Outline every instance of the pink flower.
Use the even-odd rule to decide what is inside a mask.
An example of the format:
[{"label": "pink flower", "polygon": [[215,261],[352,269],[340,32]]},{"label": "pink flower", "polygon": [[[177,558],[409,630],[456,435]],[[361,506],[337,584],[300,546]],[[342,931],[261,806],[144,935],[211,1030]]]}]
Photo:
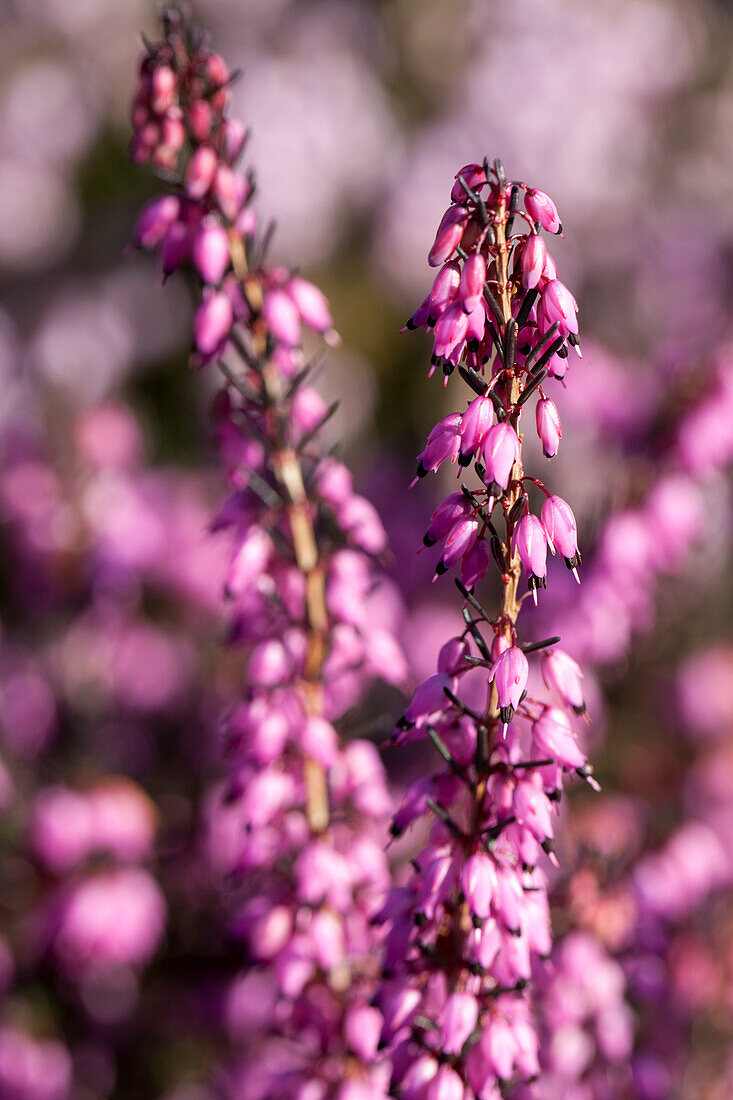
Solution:
[{"label": "pink flower", "polygon": [[525,289],[531,289],[537,286],[543,276],[548,255],[544,239],[538,234],[528,236],[523,249],[521,261],[522,273],[522,284]]},{"label": "pink flower", "polygon": [[468,209],[462,205],[455,205],[448,208],[443,217],[437,231],[435,241],[429,254],[428,261],[431,267],[436,267],[440,266],[450,259],[461,241],[468,217]]},{"label": "pink flower", "polygon": [[553,323],[558,323],[558,334],[566,337],[571,334],[577,334],[579,330],[577,318],[577,303],[567,287],[557,279],[552,279],[542,289],[542,305],[549,328]]},{"label": "pink flower", "polygon": [[514,463],[519,455],[519,441],[516,433],[509,423],[501,423],[493,426],[484,434],[481,455],[486,472],[485,478],[487,485],[496,484],[501,490],[506,490]]},{"label": "pink flower", "polygon": [[528,661],[521,649],[516,646],[511,646],[503,651],[493,665],[489,675],[489,681],[495,683],[502,722],[506,725],[510,722],[526,688],[529,671]]},{"label": "pink flower", "polygon": [[525,204],[527,211],[532,219],[539,222],[543,229],[550,233],[557,234],[562,232],[562,227],[555,204],[547,194],[538,189],[528,188],[525,197]]},{"label": "pink flower", "polygon": [[583,675],[581,668],[576,661],[566,653],[557,647],[553,648],[544,654],[542,660],[542,675],[547,688],[554,691],[564,705],[572,707],[578,715],[584,713],[586,707],[582,683]]},{"label": "pink flower", "polygon": [[577,524],[571,508],[562,498],[556,495],[551,495],[544,501],[541,511],[541,522],[552,552],[557,549],[564,558],[569,568],[575,572],[580,561],[577,539]]},{"label": "pink flower", "polygon": [[518,553],[524,567],[528,574],[529,585],[536,599],[536,590],[545,580],[547,572],[547,541],[544,528],[539,519],[530,513],[520,518],[515,528],[512,538],[512,546],[513,552]]},{"label": "pink flower", "polygon": [[558,411],[553,401],[548,398],[541,398],[536,405],[536,423],[537,433],[542,445],[544,455],[549,459],[557,454],[562,433],[561,424]]}]

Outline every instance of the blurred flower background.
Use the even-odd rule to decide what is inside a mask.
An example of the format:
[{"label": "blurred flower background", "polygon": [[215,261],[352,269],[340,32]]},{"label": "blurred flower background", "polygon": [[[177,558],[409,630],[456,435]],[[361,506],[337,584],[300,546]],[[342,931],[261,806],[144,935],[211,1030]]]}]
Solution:
[{"label": "blurred flower background", "polygon": [[[301,267],[326,290],[344,344],[331,353],[317,383],[325,397],[342,399],[330,429],[390,532],[392,570],[406,604],[402,638],[415,682],[433,671],[437,648],[457,616],[449,578],[432,587],[433,555],[416,552],[442,486],[427,478],[408,494],[415,458],[445,399],[439,378],[427,385],[428,339],[398,332],[429,286],[425,257],[458,165],[490,155],[552,194],[568,229],[557,249],[581,308],[585,352],[553,394],[569,437],[556,460],[555,483],[579,514],[585,567],[582,586],[555,584],[537,612],[537,631],[556,632],[588,669],[589,743],[604,793],[572,796],[556,883],[558,949],[544,992],[549,1009],[539,1097],[584,1100],[623,1097],[725,1100],[733,1093],[733,613],[730,463],[733,453],[733,10],[712,0],[429,0],[199,0],[195,12],[231,65],[243,68],[232,111],[250,124],[260,212],[278,220],[273,255]],[[195,1100],[217,1095],[214,1069],[242,1012],[229,988],[243,960],[227,929],[226,884],[215,875],[220,837],[206,836],[206,800],[219,772],[219,714],[241,677],[236,655],[221,652],[223,547],[207,529],[223,490],[212,459],[206,420],[213,382],[187,369],[191,303],[182,281],[162,291],[152,260],[125,256],[137,209],[156,187],[126,159],[139,31],[154,32],[155,7],[139,0],[4,0],[0,57],[0,583],[2,594],[0,655],[0,1096],[17,1100],[164,1096]],[[391,688],[373,698],[368,717],[383,739],[404,705]],[[422,765],[417,754],[390,749],[386,757],[395,791]]]}]

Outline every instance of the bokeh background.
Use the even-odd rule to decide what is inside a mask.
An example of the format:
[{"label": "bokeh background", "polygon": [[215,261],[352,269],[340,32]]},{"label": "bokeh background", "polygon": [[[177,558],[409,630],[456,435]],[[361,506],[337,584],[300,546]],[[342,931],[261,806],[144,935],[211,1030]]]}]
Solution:
[{"label": "bokeh background", "polygon": [[[729,461],[733,450],[733,8],[704,0],[202,0],[194,10],[231,66],[242,67],[233,109],[251,126],[261,214],[278,220],[273,252],[325,288],[343,341],[320,373],[320,390],[343,403],[331,426],[363,490],[383,511],[405,607],[403,636],[415,681],[427,675],[458,614],[449,579],[433,587],[431,553],[415,554],[442,485],[430,478],[408,494],[416,454],[436,417],[455,405],[457,386],[427,380],[428,340],[398,332],[429,286],[426,253],[458,167],[487,153],[555,198],[567,231],[554,253],[580,304],[584,354],[555,392],[565,431],[553,483],[577,508],[587,569],[581,593],[560,582],[544,603],[535,629],[556,628],[587,667],[594,722],[589,738],[604,794],[576,797],[556,887],[558,932],[575,948],[589,936],[613,965],[615,1017],[589,991],[562,1034],[547,1037],[548,1096],[727,1099],[733,1092],[733,606]],[[0,1096],[18,1100],[107,1097],[209,1098],[212,1069],[241,1024],[226,987],[240,960],[226,929],[226,887],[215,874],[223,838],[201,826],[218,773],[218,714],[237,681],[236,657],[222,655],[219,604],[222,550],[206,529],[222,490],[206,426],[213,381],[188,369],[191,299],[183,280],[162,290],[152,262],[126,249],[137,209],[158,185],[127,162],[128,120],[140,31],[155,32],[155,8],[140,0],[0,0],[0,761]],[[369,717],[378,740],[401,710],[400,696],[390,691],[373,700]],[[395,752],[387,757],[395,790],[421,760]],[[570,1092],[561,1051],[575,1051],[575,1092]]]}]

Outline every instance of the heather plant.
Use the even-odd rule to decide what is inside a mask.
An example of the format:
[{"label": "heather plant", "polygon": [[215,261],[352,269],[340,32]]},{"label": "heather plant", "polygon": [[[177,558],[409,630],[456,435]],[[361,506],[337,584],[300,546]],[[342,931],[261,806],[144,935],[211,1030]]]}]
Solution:
[{"label": "heather plant", "polygon": [[242,126],[227,114],[230,76],[222,59],[179,11],[166,11],[161,42],[146,45],[133,112],[132,159],[152,162],[172,188],[146,206],[137,224],[139,247],[156,250],[165,276],[186,264],[196,276],[200,296],[193,320],[194,365],[217,365],[225,381],[213,404],[213,421],[230,492],[213,523],[214,532],[227,533],[230,553],[223,586],[231,608],[229,641],[242,656],[242,694],[223,722],[228,778],[211,811],[212,857],[232,881],[232,925],[245,946],[249,966],[232,985],[228,1009],[230,1031],[243,1052],[243,1065],[230,1064],[222,1088],[239,1097],[337,1096],[341,1099],[383,1095],[387,1071],[379,1043],[383,1020],[371,1002],[380,933],[372,920],[389,886],[384,843],[390,803],[377,750],[365,740],[340,741],[333,723],[361,699],[374,676],[399,684],[407,673],[393,630],[397,601],[375,570],[373,558],[385,549],[385,535],[375,509],[354,491],[349,471],[326,450],[321,433],[332,412],[308,381],[314,365],[303,352],[303,328],[336,340],[326,299],[312,283],[266,260],[269,231],[259,236],[252,204],[254,178],[237,167],[247,137]]},{"label": "heather plant", "polygon": [[[569,351],[579,353],[576,302],[558,276],[541,231],[561,233],[558,211],[546,193],[507,180],[502,163],[484,161],[459,171],[428,262],[439,269],[432,288],[407,325],[434,329],[431,375],[439,366],[447,381],[456,369],[473,394],[468,407],[439,421],[419,458],[418,478],[449,460],[476,475],[437,506],[424,539],[427,546],[439,545],[436,577],[459,565],[458,587],[464,601],[462,631],[443,645],[436,673],[419,685],[395,735],[398,743],[429,738],[443,762],[439,770],[412,783],[392,823],[395,836],[419,819],[427,819],[429,840],[413,861],[409,881],[393,890],[380,916],[388,927],[380,1004],[384,1017],[382,1040],[393,1051],[393,1088],[411,1100],[498,1096],[501,1082],[533,1078],[538,1072],[537,1045],[526,988],[531,979],[533,958],[549,955],[551,940],[544,853],[554,860],[554,819],[566,776],[576,773],[595,783],[573,727],[585,710],[581,669],[558,645],[559,637],[520,641],[518,619],[525,598],[536,599],[547,583],[547,552],[559,553],[577,580],[580,561],[575,520],[570,506],[524,470],[521,416],[535,396],[535,423],[546,457],[556,454],[562,432],[557,408],[544,389],[567,374]],[[492,567],[500,575],[502,596],[496,612],[487,611],[472,591]],[[529,671],[537,652],[548,695],[538,697]]]}]

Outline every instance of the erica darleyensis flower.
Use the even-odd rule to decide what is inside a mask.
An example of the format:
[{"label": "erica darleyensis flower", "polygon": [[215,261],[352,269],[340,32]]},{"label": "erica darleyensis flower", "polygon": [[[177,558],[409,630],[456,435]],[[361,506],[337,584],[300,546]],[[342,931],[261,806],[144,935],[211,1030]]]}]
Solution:
[{"label": "erica darleyensis flower", "polygon": [[165,14],[163,41],[146,49],[134,111],[133,157],[163,168],[174,190],[146,206],[135,234],[139,246],[156,251],[165,274],[186,262],[198,277],[201,297],[193,321],[194,362],[218,364],[225,382],[214,403],[214,420],[231,492],[215,520],[215,530],[229,532],[232,548],[224,586],[232,608],[230,639],[243,652],[245,690],[225,722],[229,779],[213,813],[213,857],[240,887],[234,926],[246,943],[251,965],[231,989],[229,1027],[246,1051],[242,1070],[233,1067],[228,1090],[238,1097],[349,1098],[383,1096],[388,1078],[378,1046],[384,1021],[371,1003],[378,931],[372,921],[388,887],[383,838],[390,806],[380,761],[370,742],[341,744],[333,722],[359,700],[374,675],[399,683],[407,671],[391,629],[397,597],[376,577],[372,556],[384,550],[385,534],[373,506],[354,493],[349,471],[324,452],[319,433],[332,412],[308,383],[309,367],[302,349],[303,327],[332,338],[333,327],[326,299],[316,287],[284,268],[267,265],[251,207],[252,182],[235,167],[244,143],[244,128],[226,116],[229,75],[224,63],[178,13]]},{"label": "erica darleyensis flower", "polygon": [[[559,552],[574,571],[580,563],[575,522],[570,506],[523,471],[520,421],[531,396],[540,400],[536,423],[547,456],[555,454],[561,433],[559,415],[542,390],[547,378],[566,374],[568,350],[578,346],[575,300],[558,278],[540,231],[561,231],[553,202],[543,193],[507,181],[501,162],[467,165],[458,175],[428,262],[440,269],[432,290],[407,326],[435,326],[434,366],[441,366],[447,378],[456,367],[474,394],[466,410],[445,418],[438,430],[442,445],[420,458],[419,477],[449,457],[474,470],[475,484],[463,484],[436,509],[424,541],[440,547],[439,573],[458,564],[464,605],[462,632],[443,646],[436,673],[419,686],[399,726],[397,741],[430,738],[442,759],[441,769],[410,786],[392,825],[396,835],[420,817],[430,822],[428,843],[415,860],[408,883],[392,890],[380,917],[388,926],[384,976],[378,999],[384,1018],[382,1040],[393,1052],[393,1094],[411,1100],[497,1100],[500,1082],[532,1079],[538,1072],[537,1040],[527,990],[534,960],[550,954],[551,938],[543,852],[554,858],[554,821],[565,778],[574,772],[594,782],[574,730],[584,707],[581,670],[572,658],[554,648],[559,638],[522,642],[518,633],[523,573],[533,598],[547,582],[547,552]],[[488,612],[471,591],[494,562],[502,581],[501,607]],[[542,651],[542,673],[552,696],[533,699],[532,656]]]}]

